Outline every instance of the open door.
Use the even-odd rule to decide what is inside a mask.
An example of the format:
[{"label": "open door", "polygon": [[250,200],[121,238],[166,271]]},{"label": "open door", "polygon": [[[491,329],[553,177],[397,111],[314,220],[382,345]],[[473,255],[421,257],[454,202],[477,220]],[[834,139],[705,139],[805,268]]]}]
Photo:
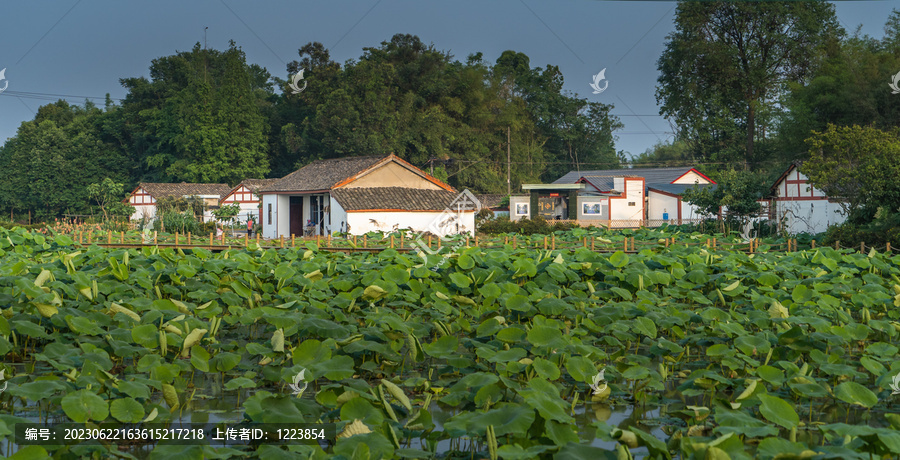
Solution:
[{"label": "open door", "polygon": [[302,237],[304,233],[303,210],[303,196],[290,196],[290,207],[289,211],[290,215],[290,234]]}]

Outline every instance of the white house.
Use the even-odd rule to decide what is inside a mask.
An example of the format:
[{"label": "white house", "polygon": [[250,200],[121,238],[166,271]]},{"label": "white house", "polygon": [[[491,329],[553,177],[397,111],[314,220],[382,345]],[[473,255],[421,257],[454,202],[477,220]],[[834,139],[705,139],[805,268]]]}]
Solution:
[{"label": "white house", "polygon": [[772,185],[768,201],[771,209],[771,217],[777,221],[780,229],[789,234],[806,233],[815,234],[825,231],[829,225],[839,224],[845,221],[846,217],[844,209],[838,201],[828,198],[823,191],[817,189],[810,184],[806,175],[800,172],[797,164],[792,164]]},{"label": "white house", "polygon": [[220,199],[232,189],[227,184],[189,183],[140,183],[132,192],[127,200],[136,210],[131,216],[131,220],[153,220],[156,216],[156,206],[157,200],[167,197],[174,197],[202,199],[208,210],[204,213],[203,222],[209,221],[213,218],[210,210],[218,207]]},{"label": "white house", "polygon": [[453,233],[474,231],[474,218],[476,207],[457,199],[460,195],[450,186],[392,154],[387,156],[353,157],[316,161],[261,189],[263,236],[267,238],[295,235],[325,235],[335,232],[347,232],[358,235],[373,231],[388,231],[396,229],[408,229],[439,234],[439,230]]},{"label": "white house", "polygon": [[280,179],[246,179],[232,189],[224,196],[220,199],[219,206],[236,204],[240,207],[240,211],[236,219],[240,222],[246,223],[249,218],[258,223],[262,221],[262,202],[258,195],[259,189],[272,185]]},{"label": "white house", "polygon": [[660,226],[664,223],[681,224],[701,218],[695,207],[682,201],[681,197],[685,190],[697,186],[703,187],[716,186],[715,182],[692,167],[675,167],[671,168],[638,168],[611,170],[571,171],[551,184],[523,184],[523,189],[531,192],[530,196],[514,196],[510,198],[510,220],[540,216],[546,219],[565,219],[616,227]]}]

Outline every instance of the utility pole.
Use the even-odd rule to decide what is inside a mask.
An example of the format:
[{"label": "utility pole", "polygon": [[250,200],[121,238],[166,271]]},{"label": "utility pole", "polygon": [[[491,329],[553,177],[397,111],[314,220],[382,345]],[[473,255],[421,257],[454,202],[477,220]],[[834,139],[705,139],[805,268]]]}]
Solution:
[{"label": "utility pole", "polygon": [[208,27],[205,27],[204,30],[204,50],[208,49],[207,48],[207,33]]},{"label": "utility pole", "polygon": [[508,187],[507,196],[511,195],[511,178],[510,169],[511,165],[510,146],[510,128],[508,125],[507,134],[507,183]]}]

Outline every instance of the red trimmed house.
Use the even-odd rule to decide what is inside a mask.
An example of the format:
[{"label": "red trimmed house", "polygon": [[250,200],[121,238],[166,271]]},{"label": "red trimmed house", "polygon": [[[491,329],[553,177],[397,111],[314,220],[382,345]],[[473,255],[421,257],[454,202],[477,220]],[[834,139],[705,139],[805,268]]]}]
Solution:
[{"label": "red trimmed house", "polygon": [[593,221],[613,227],[623,227],[658,226],[664,223],[679,224],[697,220],[701,218],[696,208],[682,201],[681,197],[685,190],[697,186],[716,186],[715,182],[693,167],[673,167],[669,168],[637,168],[610,170],[571,171],[551,184],[524,184],[523,189],[531,191],[531,196],[515,196],[510,198],[510,219],[515,220],[539,215],[548,219],[565,219],[589,222]]},{"label": "red trimmed house", "polygon": [[474,231],[474,206],[456,207],[460,194],[452,187],[392,154],[387,156],[365,156],[316,161],[259,190],[263,206],[262,213],[263,237],[270,238],[309,235],[325,235],[335,232],[347,232],[358,235],[373,231],[390,231],[396,229],[408,229],[441,233],[436,226],[445,231],[453,226],[453,233]]},{"label": "red trimmed house", "polygon": [[845,221],[846,213],[839,200],[827,197],[825,193],[817,189],[810,184],[807,176],[800,172],[798,163],[793,163],[786,170],[773,184],[770,189],[769,198],[761,203],[770,207],[770,217],[778,222],[779,229],[790,234],[805,233],[816,234],[824,231],[831,225],[839,224]]},{"label": "red trimmed house", "polygon": [[237,204],[241,208],[236,220],[245,223],[248,219],[252,219],[257,223],[261,222],[262,216],[262,201],[258,194],[260,189],[274,184],[281,179],[246,179],[232,189],[219,202],[220,206]]},{"label": "red trimmed house", "polygon": [[[218,207],[220,199],[231,189],[227,184],[183,183],[140,183],[132,192],[127,200],[136,209],[130,219],[139,220],[143,219],[152,220],[156,218],[156,200],[166,197],[195,198],[203,200],[207,207],[211,209]],[[209,221],[212,217],[208,211],[203,217],[203,221]]]}]

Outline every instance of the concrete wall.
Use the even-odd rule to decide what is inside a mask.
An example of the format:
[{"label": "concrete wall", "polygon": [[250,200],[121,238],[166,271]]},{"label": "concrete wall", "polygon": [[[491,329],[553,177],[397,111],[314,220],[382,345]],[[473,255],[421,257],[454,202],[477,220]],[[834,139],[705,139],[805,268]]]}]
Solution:
[{"label": "concrete wall", "polygon": [[332,197],[330,197],[330,232],[346,232],[347,214],[340,204]]},{"label": "concrete wall", "polygon": [[840,204],[829,202],[824,193],[808,183],[808,178],[794,167],[785,178],[776,185],[775,202],[775,214],[783,230],[790,234],[805,233],[819,233],[825,231],[829,225],[843,223],[846,217]]},{"label": "concrete wall", "polygon": [[443,190],[442,188],[414,173],[402,165],[393,162],[389,162],[346,185],[347,188],[399,187],[435,190]]},{"label": "concrete wall", "polygon": [[[434,231],[430,228],[433,222],[441,220],[445,216],[445,212],[346,212],[350,227],[350,234],[359,235],[374,231],[390,232],[396,224],[398,230],[408,228],[415,232]],[[473,234],[475,226],[474,221],[474,213],[470,212],[461,213],[462,227],[461,231]]]},{"label": "concrete wall", "polygon": [[[664,219],[663,214],[668,213],[668,220],[678,220],[678,213],[679,201],[677,197],[673,197],[651,190],[648,193],[647,210],[648,220]],[[688,217],[682,216],[682,220]]]},{"label": "concrete wall", "polygon": [[[530,196],[510,196],[510,220],[515,221],[529,218],[530,212]],[[519,214],[518,211],[521,206],[516,205],[524,205],[526,210],[523,214]]]},{"label": "concrete wall", "polygon": [[[644,220],[644,180],[641,178],[623,178],[623,193],[622,197],[611,197],[609,201],[610,203],[610,218],[613,220]],[[633,203],[632,207],[628,203]]]},{"label": "concrete wall", "polygon": [[[605,221],[608,219],[609,211],[609,202],[608,197],[600,196],[578,196],[577,199],[578,206],[575,215],[570,215],[570,219],[574,219],[592,221]],[[596,204],[600,206],[601,214],[585,214],[584,211],[585,205],[592,207]]]}]

